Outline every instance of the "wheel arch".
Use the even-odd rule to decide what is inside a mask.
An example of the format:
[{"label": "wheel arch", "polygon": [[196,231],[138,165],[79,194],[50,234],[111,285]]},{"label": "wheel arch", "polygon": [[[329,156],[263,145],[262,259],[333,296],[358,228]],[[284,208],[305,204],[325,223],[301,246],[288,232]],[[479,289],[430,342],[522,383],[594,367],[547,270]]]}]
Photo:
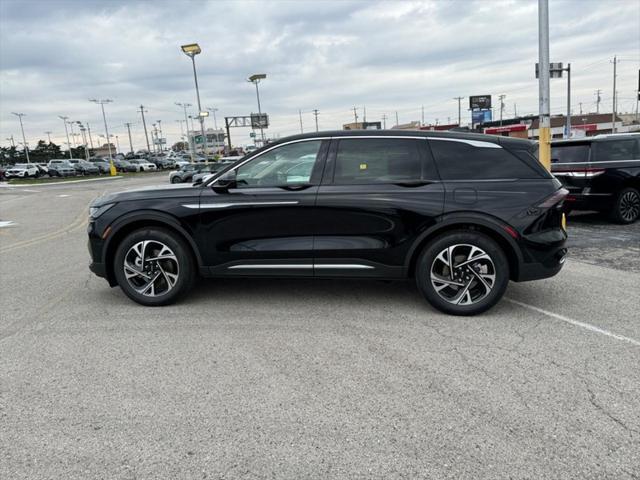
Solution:
[{"label": "wheel arch", "polygon": [[509,265],[510,279],[518,279],[522,257],[516,242],[504,229],[508,225],[492,217],[478,214],[452,214],[441,218],[438,223],[421,234],[416,240],[410,249],[405,262],[407,276],[413,277],[415,273],[415,267],[418,258],[424,247],[441,234],[452,231],[461,230],[477,231],[485,234],[498,243],[506,255]]},{"label": "wheel arch", "polygon": [[131,232],[142,228],[157,227],[168,230],[177,235],[186,242],[192,256],[195,260],[198,268],[202,268],[202,260],[198,249],[193,237],[183,225],[173,216],[159,212],[151,211],[149,212],[141,211],[134,214],[123,217],[115,221],[111,226],[111,232],[105,243],[102,260],[105,267],[106,278],[111,286],[117,285],[114,272],[113,260],[117,247],[122,240]]}]

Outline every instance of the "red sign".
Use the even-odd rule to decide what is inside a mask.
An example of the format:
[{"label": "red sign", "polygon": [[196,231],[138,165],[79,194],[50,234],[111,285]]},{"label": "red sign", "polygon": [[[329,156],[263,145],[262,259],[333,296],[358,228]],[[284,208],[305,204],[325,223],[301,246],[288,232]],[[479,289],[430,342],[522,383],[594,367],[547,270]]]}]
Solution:
[{"label": "red sign", "polygon": [[597,124],[583,124],[579,125],[572,125],[571,128],[577,130],[592,131],[596,131],[597,129]]},{"label": "red sign", "polygon": [[499,127],[485,128],[484,133],[487,134],[497,134],[507,132],[527,131],[528,126],[524,124],[517,124],[515,125],[510,125]]}]

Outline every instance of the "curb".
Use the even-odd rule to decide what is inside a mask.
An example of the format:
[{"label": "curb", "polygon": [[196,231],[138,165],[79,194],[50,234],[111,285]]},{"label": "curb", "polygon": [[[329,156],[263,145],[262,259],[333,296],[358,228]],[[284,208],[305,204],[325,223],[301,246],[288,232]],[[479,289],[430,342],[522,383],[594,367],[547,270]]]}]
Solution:
[{"label": "curb", "polygon": [[115,180],[125,178],[122,176],[115,176],[111,177],[100,178],[76,180],[64,181],[41,183],[36,183],[14,184],[0,184],[0,188],[28,188],[40,186],[62,185],[79,183]]}]

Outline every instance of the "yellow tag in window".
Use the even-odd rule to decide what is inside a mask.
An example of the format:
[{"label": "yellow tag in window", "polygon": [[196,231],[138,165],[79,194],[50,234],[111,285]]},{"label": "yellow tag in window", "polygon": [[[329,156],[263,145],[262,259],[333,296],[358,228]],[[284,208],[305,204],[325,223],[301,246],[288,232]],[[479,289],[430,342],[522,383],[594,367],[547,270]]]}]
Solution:
[{"label": "yellow tag in window", "polygon": [[369,167],[368,166],[366,163],[362,163],[359,165],[359,169],[361,170],[365,170]]}]

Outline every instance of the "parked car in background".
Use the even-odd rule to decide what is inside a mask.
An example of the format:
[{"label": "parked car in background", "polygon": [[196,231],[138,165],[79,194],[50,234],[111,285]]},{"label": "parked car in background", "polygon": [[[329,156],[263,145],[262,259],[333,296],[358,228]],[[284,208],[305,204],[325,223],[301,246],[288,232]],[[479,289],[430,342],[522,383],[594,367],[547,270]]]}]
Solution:
[{"label": "parked car in background", "polygon": [[100,173],[99,167],[94,163],[82,160],[80,160],[75,164],[75,168],[78,174],[83,175],[96,175]]},{"label": "parked car in background", "polygon": [[6,180],[5,171],[6,173],[6,167],[2,166],[0,166],[0,181],[5,180]]},{"label": "parked car in background", "polygon": [[190,181],[193,183],[203,182],[208,177],[222,170],[235,162],[216,162],[212,163],[206,164],[205,163],[204,168],[201,168],[198,173],[194,173]]},{"label": "parked car in background", "polygon": [[552,146],[552,172],[569,192],[564,204],[566,211],[575,210],[595,210],[607,214],[611,220],[617,223],[627,224],[637,221],[640,216],[640,134],[617,134],[613,135],[603,135],[587,138],[553,141]]},{"label": "parked car in background", "polygon": [[199,163],[195,164],[188,164],[183,166],[178,170],[170,172],[169,179],[170,183],[176,184],[177,183],[186,183],[191,182],[194,175],[203,172],[210,173],[213,164],[203,163]]},{"label": "parked car in background", "polygon": [[148,161],[156,165],[157,169],[161,170],[175,167],[175,161],[171,158],[160,155],[154,156],[149,156]]},{"label": "parked car in background", "polygon": [[48,164],[48,171],[50,177],[61,177],[76,176],[76,170],[73,165],[69,163],[68,159],[53,159]]},{"label": "parked car in background", "polygon": [[109,161],[99,157],[93,157],[91,158],[90,159],[90,163],[91,162],[97,166],[99,170],[99,173],[110,173],[110,165]]},{"label": "parked car in background", "polygon": [[18,163],[8,168],[5,173],[6,178],[27,178],[31,177],[36,178],[40,176],[40,171],[35,164],[31,163]]},{"label": "parked car in background", "polygon": [[144,171],[156,171],[158,167],[154,164],[146,160],[140,159],[134,159],[129,161],[131,163],[138,166],[139,166],[141,172]]},{"label": "parked car in background", "polygon": [[46,163],[34,163],[34,165],[38,168],[40,176],[44,176],[48,175],[48,168]]},{"label": "parked car in background", "polygon": [[424,298],[435,308],[453,315],[473,315],[488,310],[501,299],[510,281],[526,281],[551,277],[561,271],[567,250],[562,203],[568,191],[535,158],[532,141],[467,133],[388,130],[370,131],[353,130],[296,135],[271,143],[217,174],[201,185],[144,189],[105,195],[91,203],[88,231],[92,262],[90,269],[140,304],[157,306],[172,303],[185,294],[195,282],[197,274],[216,277],[294,277],[394,279],[411,278]]},{"label": "parked car in background", "polygon": [[140,170],[140,166],[136,164],[134,164],[127,160],[114,160],[114,165],[119,172],[139,172]]}]

